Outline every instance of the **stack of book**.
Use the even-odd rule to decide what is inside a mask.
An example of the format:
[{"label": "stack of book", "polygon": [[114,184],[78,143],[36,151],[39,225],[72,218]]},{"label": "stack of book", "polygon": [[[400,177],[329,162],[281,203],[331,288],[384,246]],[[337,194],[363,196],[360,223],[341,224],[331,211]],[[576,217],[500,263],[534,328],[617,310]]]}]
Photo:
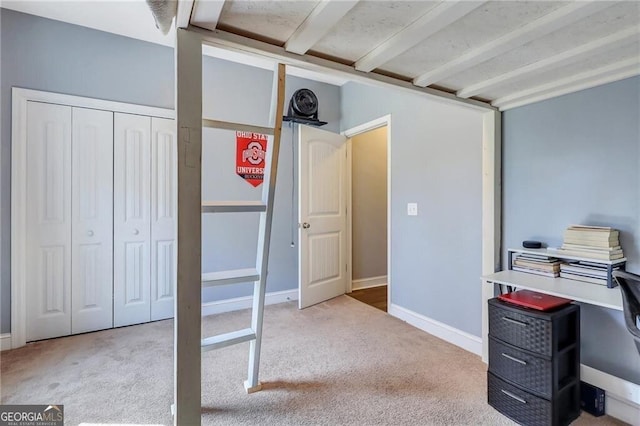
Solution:
[{"label": "stack of book", "polygon": [[[607,266],[602,264],[584,261],[580,261],[567,264],[562,264],[560,267],[560,277],[596,284],[607,285]],[[620,267],[613,267],[614,271]]]},{"label": "stack of book", "polygon": [[515,256],[512,262],[512,270],[550,277],[558,277],[560,273],[560,265],[561,263],[559,259],[541,254],[522,253]]},{"label": "stack of book", "polygon": [[620,259],[624,257],[619,241],[619,231],[608,227],[603,227],[572,225],[564,232],[564,242],[558,253],[563,255],[581,257],[608,261]]}]

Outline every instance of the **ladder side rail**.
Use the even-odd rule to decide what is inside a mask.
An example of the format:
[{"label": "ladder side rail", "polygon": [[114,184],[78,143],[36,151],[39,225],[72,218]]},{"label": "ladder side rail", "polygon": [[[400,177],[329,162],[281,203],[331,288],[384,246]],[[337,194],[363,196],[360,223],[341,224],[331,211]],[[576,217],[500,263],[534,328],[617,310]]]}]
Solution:
[{"label": "ladder side rail", "polygon": [[258,379],[264,306],[271,234],[275,192],[284,106],[285,83],[286,73],[284,64],[278,64],[274,74],[274,89],[272,93],[272,105],[270,115],[270,123],[274,123],[274,135],[271,143],[267,150],[267,154],[262,198],[267,207],[266,212],[260,214],[260,219],[256,266],[260,274],[260,279],[254,283],[254,293],[252,315],[252,328],[256,334],[256,339],[250,342],[248,374],[248,379],[245,383],[245,388],[248,393],[260,390],[260,385]]}]

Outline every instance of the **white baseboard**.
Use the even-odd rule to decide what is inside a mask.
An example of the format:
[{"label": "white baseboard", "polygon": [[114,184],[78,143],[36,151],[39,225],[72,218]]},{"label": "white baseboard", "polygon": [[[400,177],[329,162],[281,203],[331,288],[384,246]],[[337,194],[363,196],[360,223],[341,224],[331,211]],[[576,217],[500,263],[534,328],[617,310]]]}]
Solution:
[{"label": "white baseboard", "polygon": [[482,342],[481,338],[470,334],[407,309],[391,303],[388,308],[388,313],[393,316],[402,320],[417,328],[462,348],[477,355],[481,356],[482,352]]},{"label": "white baseboard", "polygon": [[11,334],[9,333],[3,333],[5,334],[0,334],[0,351],[3,351],[12,349],[12,345]]},{"label": "white baseboard", "polygon": [[370,288],[387,285],[388,280],[386,275],[384,276],[380,276],[362,279],[352,280],[352,291],[357,290]]},{"label": "white baseboard", "polygon": [[606,414],[630,424],[637,424],[638,419],[640,419],[640,385],[625,380],[585,365],[581,364],[580,376],[583,381],[605,390],[605,408]]},{"label": "white baseboard", "polygon": [[[244,297],[235,298],[203,303],[202,308],[202,315],[204,316],[233,311],[251,308],[252,306],[253,296],[246,296]],[[298,299],[298,292],[297,288],[292,290],[288,290],[276,292],[266,293],[265,298],[265,305],[269,305],[281,303]]]}]

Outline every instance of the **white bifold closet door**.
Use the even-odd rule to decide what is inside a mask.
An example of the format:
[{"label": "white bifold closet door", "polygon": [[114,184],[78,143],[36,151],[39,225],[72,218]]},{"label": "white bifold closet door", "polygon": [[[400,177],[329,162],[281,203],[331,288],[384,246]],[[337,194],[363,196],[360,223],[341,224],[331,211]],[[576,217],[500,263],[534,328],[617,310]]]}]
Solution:
[{"label": "white bifold closet door", "polygon": [[78,108],[73,108],[72,165],[72,222],[71,226],[72,242],[72,303],[71,334],[75,334],[109,328],[113,327],[113,236],[113,112]]},{"label": "white bifold closet door", "polygon": [[174,120],[157,118],[151,118],[152,136],[151,151],[152,155],[151,194],[151,320],[154,321],[173,317],[174,309],[174,289],[177,283],[177,140]]},{"label": "white bifold closet door", "polygon": [[112,327],[112,147],[113,113],[35,102],[27,102],[27,257],[30,263],[27,269],[27,341],[49,338]]},{"label": "white bifold closet door", "polygon": [[128,114],[115,113],[114,126],[114,326],[123,326],[173,317],[173,297],[176,280],[176,220],[177,150],[175,130],[175,121]]},{"label": "white bifold closet door", "polygon": [[37,340],[70,334],[71,326],[71,137],[71,107],[32,102],[27,103],[27,170],[26,195],[28,204],[26,223],[26,257],[27,261],[26,276],[26,301],[27,315],[26,322],[27,341]]}]

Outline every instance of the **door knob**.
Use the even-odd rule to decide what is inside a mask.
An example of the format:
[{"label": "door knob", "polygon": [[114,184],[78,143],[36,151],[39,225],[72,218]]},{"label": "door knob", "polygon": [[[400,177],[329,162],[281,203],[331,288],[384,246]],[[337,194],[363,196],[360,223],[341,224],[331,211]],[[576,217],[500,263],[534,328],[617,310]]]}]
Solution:
[{"label": "door knob", "polygon": [[305,222],[302,224],[302,228],[304,229],[306,229],[310,228],[311,225],[309,223]]},{"label": "door knob", "polygon": [[138,229],[134,229],[133,233],[134,235],[138,235],[139,234],[139,230]]},{"label": "door knob", "polygon": [[90,237],[94,235],[94,232],[91,230],[90,229],[87,233],[88,236]]}]

